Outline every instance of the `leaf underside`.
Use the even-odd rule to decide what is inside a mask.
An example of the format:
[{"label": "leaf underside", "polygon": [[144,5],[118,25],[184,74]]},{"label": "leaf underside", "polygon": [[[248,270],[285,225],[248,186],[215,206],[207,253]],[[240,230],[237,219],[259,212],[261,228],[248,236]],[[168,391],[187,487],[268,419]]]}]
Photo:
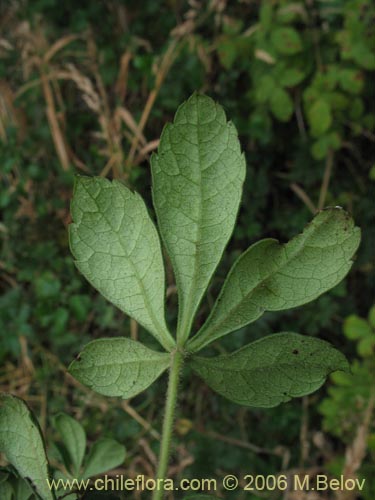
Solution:
[{"label": "leaf underside", "polygon": [[252,246],[240,256],[231,269],[209,317],[201,329],[187,346],[192,351],[197,351],[214,340],[257,319],[266,311],[275,311],[289,309],[310,302],[339,283],[352,267],[352,257],[358,247],[360,239],[360,230],[355,226],[350,216],[341,208],[332,208],[321,211],[301,233],[285,245],[281,245],[277,240],[269,239],[262,240]]},{"label": "leaf underside", "polygon": [[42,500],[53,500],[54,496],[48,487],[46,479],[49,477],[47,460],[42,436],[38,425],[26,404],[21,399],[9,394],[0,394],[0,452],[4,453],[7,459],[15,468],[21,477],[26,478]]},{"label": "leaf underside", "polygon": [[98,339],[87,344],[81,354],[72,363],[69,368],[70,374],[83,384],[95,391],[106,396],[116,396],[125,399],[131,398],[147,388],[167,369],[170,363],[170,358],[169,354],[154,351],[135,341],[122,337],[107,339]]},{"label": "leaf underside", "polygon": [[236,130],[233,124],[227,121],[223,108],[207,96],[193,94],[177,111],[173,124],[167,124],[163,131],[157,155],[153,155],[151,159],[153,183],[153,199],[162,238],[172,262],[177,284],[179,299],[179,332],[186,337],[196,310],[232,233],[239,206],[245,174],[245,160],[241,152]]},{"label": "leaf underside", "polygon": [[338,370],[349,371],[349,365],[344,355],[332,347],[329,343],[315,338],[307,337],[294,333],[279,333],[261,339],[250,344],[231,354],[218,356],[214,358],[192,357],[190,362],[193,369],[216,392],[240,405],[259,407],[273,407],[294,397],[299,397],[312,393],[320,387],[331,372]]},{"label": "leaf underside", "polygon": [[166,349],[173,348],[174,342],[168,331],[164,317],[164,292],[165,286],[164,269],[159,239],[156,229],[149,216],[145,204],[139,195],[131,191],[118,181],[109,181],[100,177],[92,178],[77,176],[71,208],[72,217],[74,222],[69,228],[71,250],[76,260],[77,267],[90,283],[107,299],[142,325],[158,339]]}]

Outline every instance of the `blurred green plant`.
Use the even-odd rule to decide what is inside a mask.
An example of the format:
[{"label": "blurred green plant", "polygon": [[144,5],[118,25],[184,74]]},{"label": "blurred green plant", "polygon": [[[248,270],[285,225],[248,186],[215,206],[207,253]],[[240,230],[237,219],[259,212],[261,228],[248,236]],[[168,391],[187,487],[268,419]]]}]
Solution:
[{"label": "blurred green plant", "polygon": [[[259,11],[259,23],[243,32],[243,21],[228,17],[223,24],[223,34],[219,36],[216,42],[218,54],[222,65],[229,71],[238,61],[244,68],[248,68],[251,87],[247,94],[253,108],[249,119],[252,138],[266,144],[272,140],[272,118],[282,122],[289,122],[295,113],[300,133],[306,135],[306,122],[310,139],[310,150],[313,157],[318,160],[325,159],[329,152],[345,147],[345,141],[348,133],[356,136],[367,130],[373,130],[375,125],[373,113],[365,107],[366,81],[364,71],[375,70],[375,32],[372,22],[374,15],[374,4],[367,0],[356,0],[343,3],[335,1],[335,6],[330,8],[322,4],[313,7],[287,0],[279,2],[262,2]],[[342,29],[332,29],[341,17],[343,24]],[[318,22],[325,27],[320,28]]]},{"label": "blurred green plant", "polygon": [[[66,498],[70,500],[77,500],[79,496],[79,486],[84,480],[108,471],[122,464],[125,458],[125,447],[112,439],[102,439],[94,442],[86,455],[86,434],[81,424],[67,414],[59,413],[54,419],[54,425],[59,435],[59,441],[53,444],[51,455],[58,464],[51,478],[44,440],[37,420],[26,404],[20,399],[12,395],[3,393],[0,397],[0,451],[4,453],[12,467],[3,469],[0,476],[0,488],[1,498],[5,500],[27,500],[32,499],[53,500],[57,498]],[[69,481],[73,488],[68,487]],[[9,433],[13,436],[9,440]],[[78,483],[71,483],[75,479]]]},{"label": "blurred green plant", "polygon": [[373,417],[375,409],[375,305],[369,311],[367,320],[356,315],[351,315],[345,319],[343,328],[344,334],[348,339],[355,342],[360,359],[355,359],[351,364],[351,369],[350,373],[335,372],[331,376],[332,385],[328,386],[328,394],[319,405],[319,410],[323,417],[323,429],[338,438],[347,446],[345,457],[339,457],[327,466],[336,475],[343,473],[359,473],[361,477],[366,478],[366,486],[363,493],[366,500],[370,500],[373,496],[375,489],[375,459],[375,428]]},{"label": "blurred green plant", "polygon": [[369,401],[375,385],[375,368],[374,364],[375,348],[375,305],[370,309],[367,320],[356,315],[350,315],[345,319],[343,328],[344,334],[348,339],[355,342],[357,351],[360,358],[353,361],[351,368],[351,373],[336,372],[330,376],[334,384],[328,388],[329,397],[325,398],[320,405],[320,411],[324,417],[323,423],[324,429],[337,436],[347,443],[353,440],[363,413]]}]

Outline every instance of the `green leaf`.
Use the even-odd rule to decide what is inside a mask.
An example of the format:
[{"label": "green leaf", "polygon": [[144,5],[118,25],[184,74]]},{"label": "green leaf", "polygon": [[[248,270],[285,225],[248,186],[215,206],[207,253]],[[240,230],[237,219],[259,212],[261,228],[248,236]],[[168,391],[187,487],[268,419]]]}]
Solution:
[{"label": "green leaf", "polygon": [[165,283],[163,262],[158,234],[148,214],[147,209],[141,197],[131,191],[118,181],[109,181],[103,178],[92,178],[77,176],[71,208],[72,216],[74,223],[70,225],[70,244],[78,269],[101,294],[120,309],[131,316],[153,334],[167,350],[174,346],[174,341],[168,331],[164,317],[164,295]]},{"label": "green leaf", "polygon": [[[15,500],[29,500],[30,498],[35,499],[35,497],[31,488],[27,481],[20,477],[18,477],[15,483],[13,483],[14,488],[15,492]],[[0,494],[0,498],[2,499],[2,497]]]},{"label": "green leaf", "polygon": [[349,98],[346,94],[345,96],[342,92],[338,92],[334,91],[327,94],[325,94],[325,98],[331,110],[331,112],[337,110],[341,111],[349,109],[354,105],[354,100]]},{"label": "green leaf", "polygon": [[350,100],[349,113],[349,118],[352,120],[359,120],[360,118],[363,114],[365,109],[363,100],[362,99],[357,97],[357,98],[352,99]]},{"label": "green leaf", "polygon": [[288,121],[291,117],[294,109],[293,102],[288,93],[283,89],[279,87],[275,89],[271,96],[270,101],[270,108],[275,117],[281,121],[284,122]]},{"label": "green leaf", "polygon": [[356,63],[363,68],[369,70],[375,70],[375,54],[368,45],[367,46],[363,41],[353,44],[351,52]]},{"label": "green leaf", "polygon": [[126,454],[125,447],[112,439],[103,439],[94,443],[87,458],[87,460],[82,477],[85,479],[111,470],[123,463]]},{"label": "green leaf", "polygon": [[[68,486],[73,477],[69,474],[65,474],[59,470],[55,470],[53,478],[58,481],[63,480],[59,484],[59,488],[55,492],[58,500],[79,500],[76,492],[68,494],[71,490]],[[82,479],[80,474],[76,479]]]},{"label": "green leaf", "polygon": [[276,85],[274,78],[269,75],[265,75],[260,78],[258,85],[256,86],[255,93],[256,100],[261,103],[267,102],[272,96],[275,89]]},{"label": "green leaf", "polygon": [[311,148],[311,152],[313,157],[318,160],[321,160],[325,158],[330,150],[330,149],[335,150],[339,149],[341,145],[341,139],[337,132],[330,132],[319,137],[314,143]]},{"label": "green leaf", "polygon": [[375,336],[373,333],[372,335],[361,339],[358,344],[357,349],[359,354],[363,357],[374,356],[375,352]]},{"label": "green leaf", "polygon": [[70,365],[69,372],[79,381],[98,393],[108,396],[117,396],[126,399],[133,397],[144,390],[156,380],[169,365],[171,359],[167,353],[161,353],[151,350],[140,343],[129,339],[118,337],[120,338],[101,339],[95,340],[86,345],[83,351]]},{"label": "green leaf", "polygon": [[299,33],[295,29],[288,27],[281,27],[273,30],[271,37],[271,41],[274,47],[280,54],[287,55],[292,55],[297,53],[302,50],[302,42]]},{"label": "green leaf", "polygon": [[373,327],[371,328],[375,329],[375,305],[371,307],[368,314],[368,318],[369,324]]},{"label": "green leaf", "polygon": [[153,198],[161,234],[171,260],[176,278],[179,297],[178,337],[185,340],[189,334],[193,318],[211,277],[216,268],[233,229],[240,201],[245,172],[245,159],[241,152],[236,130],[233,124],[227,121],[223,109],[210,98],[203,95],[193,94],[177,111],[173,124],[168,124],[163,130],[157,155],[153,155],[151,159],[153,180]]},{"label": "green leaf", "polygon": [[332,116],[330,107],[326,100],[322,99],[318,99],[311,107],[308,111],[307,117],[310,125],[311,131],[312,136],[316,137],[321,135],[328,130],[331,125],[332,121]]},{"label": "green leaf", "polygon": [[86,447],[86,435],[82,425],[73,418],[63,413],[59,413],[55,418],[55,425],[63,441],[64,446],[68,452],[70,461],[73,467],[72,473],[78,478],[84,456]]},{"label": "green leaf", "polygon": [[13,489],[10,483],[8,482],[2,482],[0,485],[0,496],[1,500],[12,500],[13,494]]},{"label": "green leaf", "polygon": [[84,322],[90,310],[91,305],[89,295],[77,294],[71,296],[68,301],[69,307],[72,313],[79,322]]},{"label": "green leaf", "polygon": [[372,330],[370,326],[366,320],[355,315],[351,315],[345,319],[343,328],[345,336],[350,339],[354,340],[365,337],[372,334]]},{"label": "green leaf", "polygon": [[349,366],[345,357],[328,343],[319,339],[308,337],[294,333],[281,333],[266,337],[250,344],[231,354],[218,356],[214,358],[193,357],[190,362],[192,367],[207,383],[214,390],[223,396],[241,405],[260,407],[273,407],[294,397],[299,397],[313,392],[319,388],[331,372],[338,370],[349,371]]},{"label": "green leaf", "polygon": [[238,55],[238,47],[234,38],[233,40],[233,36],[224,35],[220,37],[216,40],[217,47],[217,51],[220,62],[225,69],[230,69],[233,65]]},{"label": "green leaf", "polygon": [[364,77],[363,72],[352,69],[342,69],[339,74],[339,79],[342,89],[351,94],[358,94],[362,92],[364,84]]},{"label": "green leaf", "polygon": [[257,319],[266,311],[284,310],[310,302],[339,283],[353,266],[351,258],[359,245],[360,231],[354,224],[349,214],[339,208],[330,208],[320,212],[304,230],[303,232],[284,245],[273,239],[262,240],[252,246],[242,254],[232,267],[209,317],[203,327],[189,343],[188,347],[195,352],[214,340]]},{"label": "green leaf", "polygon": [[305,73],[299,69],[293,68],[289,68],[284,71],[281,76],[279,82],[281,86],[286,87],[293,87],[300,83],[305,77]]},{"label": "green leaf", "polygon": [[279,23],[288,24],[292,23],[299,16],[304,15],[303,11],[303,7],[300,12],[297,7],[297,9],[293,9],[293,5],[289,5],[285,6],[282,6],[278,9],[276,14],[277,16],[277,24]]},{"label": "green leaf", "polygon": [[54,495],[50,490],[47,483],[48,473],[48,467],[44,444],[40,429],[33,415],[25,403],[20,399],[12,395],[4,393],[0,395],[0,452],[4,453],[7,459],[15,468],[21,477],[28,479],[35,490],[42,500],[54,500]]}]

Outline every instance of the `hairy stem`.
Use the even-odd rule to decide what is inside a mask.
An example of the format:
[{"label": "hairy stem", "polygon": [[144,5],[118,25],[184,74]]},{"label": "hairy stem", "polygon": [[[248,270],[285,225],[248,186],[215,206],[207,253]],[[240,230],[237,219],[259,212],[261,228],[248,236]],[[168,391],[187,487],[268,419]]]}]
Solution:
[{"label": "hairy stem", "polygon": [[[163,426],[161,444],[159,457],[159,461],[156,478],[164,480],[166,477],[170,454],[171,440],[172,436],[174,419],[180,373],[183,361],[183,354],[177,350],[175,352],[171,353],[172,359],[169,375],[169,379]],[[152,500],[162,500],[164,495],[163,494],[164,489],[162,484],[159,484],[157,489],[154,490]],[[163,483],[160,480],[159,483]]]}]

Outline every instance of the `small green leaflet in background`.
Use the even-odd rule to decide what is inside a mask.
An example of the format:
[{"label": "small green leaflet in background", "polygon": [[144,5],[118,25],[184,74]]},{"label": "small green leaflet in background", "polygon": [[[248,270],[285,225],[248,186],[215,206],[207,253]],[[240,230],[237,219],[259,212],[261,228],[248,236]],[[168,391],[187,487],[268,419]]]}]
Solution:
[{"label": "small green leaflet in background", "polygon": [[[35,496],[26,480],[25,480],[20,477],[18,477],[14,485],[15,495],[15,499],[18,500],[29,500],[30,498],[34,499],[36,497]],[[2,498],[1,495],[0,498]],[[68,500],[70,499],[65,499]]]},{"label": "small green leaflet in background", "polygon": [[152,155],[153,197],[160,231],[173,265],[179,296],[179,320],[177,337],[183,342],[189,334],[193,319],[203,295],[222,255],[224,249],[232,233],[239,206],[245,174],[245,159],[241,152],[236,129],[231,122],[227,122],[224,110],[209,97],[195,94],[177,110],[173,124],[168,124],[163,130],[157,155]]},{"label": "small green leaflet in background", "polygon": [[9,394],[0,394],[0,452],[4,453],[8,461],[14,466],[17,471],[23,478],[27,478],[33,488],[42,500],[54,500],[55,497],[48,487],[47,480],[49,476],[47,460],[43,440],[38,424],[27,406],[21,399]]},{"label": "small green leaflet in background", "polygon": [[190,362],[193,369],[207,382],[210,387],[223,396],[241,405],[260,407],[273,407],[294,397],[301,397],[318,389],[324,382],[327,376],[332,372],[338,370],[349,371],[349,366],[347,360],[342,354],[325,341],[292,333],[281,333],[268,336],[252,343],[233,353],[212,358],[193,357]]},{"label": "small green leaflet in background", "polygon": [[10,483],[6,481],[8,477],[8,474],[2,473],[1,472],[0,483],[0,496],[1,500],[12,500],[12,497],[14,493],[13,489]]},{"label": "small green leaflet in background", "polygon": [[[107,471],[121,465],[125,459],[126,451],[125,447],[113,439],[105,438],[95,442],[92,446],[87,456],[85,458],[86,444],[86,434],[84,429],[78,422],[68,415],[61,413],[55,419],[55,425],[62,439],[62,455],[66,470],[66,474],[59,470],[55,474],[55,478],[59,477],[66,480],[70,478],[85,479],[90,477]],[[68,460],[63,456],[68,455]]]},{"label": "small green leaflet in background", "polygon": [[[75,477],[79,477],[80,470],[84,457],[86,446],[86,435],[84,430],[80,424],[74,419],[68,415],[61,413],[55,417],[55,425],[63,440],[64,445],[68,453],[70,462],[72,466],[72,472]],[[67,467],[70,464],[66,464]]]},{"label": "small green leaflet in background", "polygon": [[81,477],[85,479],[108,471],[122,464],[125,458],[125,447],[114,440],[106,438],[108,439],[102,439],[94,443],[88,455],[85,467]]},{"label": "small green leaflet in background", "polygon": [[64,500],[81,500],[76,492],[70,493],[70,488],[63,487],[67,484],[67,481],[71,481],[75,477],[69,474],[65,474],[60,470],[55,470],[53,478],[55,480],[62,480],[63,482],[61,483],[59,488],[55,490],[55,495],[56,493],[57,500],[63,499]]},{"label": "small green leaflet in background", "polygon": [[259,84],[255,90],[256,100],[261,103],[267,103],[272,96],[275,89],[277,85],[275,81],[270,75],[265,75],[261,77]]},{"label": "small green leaflet in background", "polygon": [[125,399],[133,397],[145,389],[169,367],[171,357],[166,353],[161,353],[151,350],[140,343],[126,338],[112,338],[110,339],[98,339],[87,344],[82,352],[69,368],[69,372],[79,381],[99,393],[108,396],[117,396]]},{"label": "small green leaflet in background", "polygon": [[274,311],[292,308],[310,302],[339,283],[348,272],[352,265],[352,257],[358,247],[360,240],[360,231],[346,212],[340,208],[331,208],[320,212],[302,233],[283,246],[277,240],[269,239],[262,240],[252,246],[240,256],[231,269],[210,315],[203,327],[190,342],[187,347],[194,351],[198,350],[214,340],[257,319],[266,311]]},{"label": "small green leaflet in background", "polygon": [[320,136],[314,143],[311,148],[311,152],[314,158],[318,160],[322,160],[326,157],[330,150],[334,151],[340,148],[342,142],[340,137],[336,132],[332,131]]},{"label": "small green leaflet in background", "polygon": [[158,234],[148,214],[147,209],[141,197],[131,191],[118,181],[111,182],[102,178],[88,178],[77,175],[71,209],[73,224],[69,226],[70,243],[77,267],[90,283],[105,297],[123,311],[131,316],[153,334],[166,349],[172,349],[174,342],[165,324],[164,313],[164,291],[165,283],[163,262]]},{"label": "small green leaflet in background", "polygon": [[3,500],[12,500],[13,491],[12,487],[9,483],[5,482],[0,484],[0,498]]},{"label": "small green leaflet in background", "polygon": [[344,333],[347,338],[357,341],[357,351],[360,356],[366,358],[366,357],[373,358],[375,351],[375,306],[373,305],[368,314],[367,320],[356,315],[350,315],[345,319],[343,327]]},{"label": "small green leaflet in background", "polygon": [[2,473],[2,477],[0,480],[0,499],[3,500],[35,500],[40,498],[39,496],[37,497],[27,480],[15,474]]},{"label": "small green leaflet in background", "polygon": [[354,340],[358,340],[372,334],[372,329],[370,324],[364,319],[355,315],[350,315],[345,319],[344,326],[344,332],[347,338]]}]

